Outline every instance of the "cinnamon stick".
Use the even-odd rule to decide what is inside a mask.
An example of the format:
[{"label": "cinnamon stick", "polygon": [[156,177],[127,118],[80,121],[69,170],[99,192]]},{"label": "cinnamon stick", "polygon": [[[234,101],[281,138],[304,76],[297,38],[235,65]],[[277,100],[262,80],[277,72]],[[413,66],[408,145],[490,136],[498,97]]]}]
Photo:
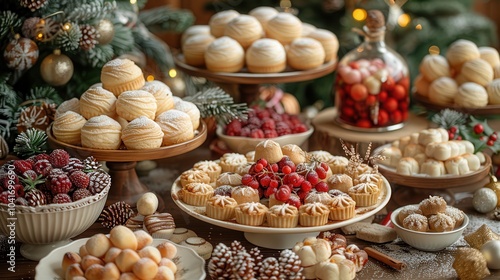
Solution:
[{"label": "cinnamon stick", "polygon": [[368,256],[380,261],[385,264],[397,270],[403,270],[405,269],[407,265],[403,262],[399,260],[393,258],[385,254],[370,247],[365,247],[364,250],[368,255]]}]

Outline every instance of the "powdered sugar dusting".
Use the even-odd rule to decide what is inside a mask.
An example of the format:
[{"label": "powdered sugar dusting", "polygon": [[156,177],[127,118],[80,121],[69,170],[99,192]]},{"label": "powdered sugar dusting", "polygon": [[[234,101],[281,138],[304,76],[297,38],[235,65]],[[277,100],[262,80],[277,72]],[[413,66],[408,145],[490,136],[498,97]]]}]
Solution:
[{"label": "powdered sugar dusting", "polygon": [[133,63],[131,60],[127,59],[121,59],[117,58],[117,59],[112,60],[108,62],[103,66],[108,67],[116,67],[128,64]]},{"label": "powdered sugar dusting", "polygon": [[158,126],[158,129],[160,129],[158,124],[157,124],[152,120],[145,116],[141,116],[131,121],[127,126],[129,128],[140,128],[153,126]]},{"label": "powdered sugar dusting", "polygon": [[172,109],[167,111],[166,111],[161,114],[157,117],[157,121],[161,122],[166,121],[176,120],[178,119],[185,118],[190,119],[189,115],[188,114],[184,112],[179,110]]},{"label": "powdered sugar dusting", "polygon": [[108,116],[104,115],[98,115],[100,116],[96,116],[89,119],[85,125],[86,126],[98,127],[113,126],[120,130],[121,130],[121,126],[117,121],[113,119]]},{"label": "powdered sugar dusting", "polygon": [[143,86],[142,90],[149,92],[154,95],[157,92],[163,91],[166,95],[172,96],[172,94],[170,88],[164,83],[160,81],[154,80],[155,81],[148,82]]}]

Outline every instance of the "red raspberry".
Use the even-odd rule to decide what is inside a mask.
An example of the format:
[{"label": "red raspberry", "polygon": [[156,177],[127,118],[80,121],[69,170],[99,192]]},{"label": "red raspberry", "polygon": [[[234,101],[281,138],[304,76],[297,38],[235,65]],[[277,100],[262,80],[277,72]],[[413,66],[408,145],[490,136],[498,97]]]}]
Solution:
[{"label": "red raspberry", "polygon": [[21,173],[22,175],[25,171],[30,170],[32,169],[32,165],[29,161],[25,160],[15,160],[13,164],[15,168],[15,172],[20,175]]},{"label": "red raspberry", "polygon": [[9,186],[10,185],[14,185],[19,183],[19,179],[17,174],[10,174],[6,173],[1,179],[1,185],[3,189],[4,190],[8,190]]},{"label": "red raspberry", "polygon": [[9,204],[9,200],[8,199],[9,195],[8,191],[2,191],[4,192],[0,193],[0,203],[7,204]]},{"label": "red raspberry", "polygon": [[48,154],[44,153],[40,154],[35,155],[35,162],[43,159],[49,160],[50,156]]},{"label": "red raspberry", "polygon": [[24,178],[30,179],[34,181],[38,176],[38,174],[33,170],[28,170],[24,172],[23,175]]},{"label": "red raspberry", "polygon": [[276,125],[276,132],[277,132],[279,136],[291,134],[292,132],[292,131],[288,125],[284,122],[277,122]]},{"label": "red raspberry", "polygon": [[72,184],[69,178],[68,177],[62,170],[58,169],[53,169],[50,173],[48,177],[46,182],[49,190],[51,191],[51,193],[55,195],[59,193],[68,193],[72,186]]},{"label": "red raspberry", "polygon": [[82,171],[78,170],[77,171],[73,171],[69,176],[70,181],[72,182],[75,187],[80,188],[87,188],[88,184],[89,186],[90,179],[88,175]]},{"label": "red raspberry", "polygon": [[265,109],[257,108],[256,110],[255,108],[255,113],[258,118],[262,119],[267,118],[271,116],[271,112],[269,110]]},{"label": "red raspberry", "polygon": [[283,119],[282,115],[275,113],[276,114],[272,114],[271,117],[271,118],[275,120],[275,122],[279,122],[283,121]]},{"label": "red raspberry", "polygon": [[267,118],[262,120],[261,129],[264,130],[274,130],[276,126],[276,125],[275,121],[271,118]]},{"label": "red raspberry", "polygon": [[293,126],[293,133],[302,133],[308,131],[308,127],[305,124],[301,123],[299,124],[295,124],[297,125]]},{"label": "red raspberry", "polygon": [[231,136],[237,136],[241,135],[242,125],[241,121],[237,119],[233,119],[226,127],[225,134]]},{"label": "red raspberry", "polygon": [[37,161],[35,164],[34,169],[36,173],[43,176],[43,177],[47,177],[50,173],[53,168],[49,161],[45,159],[44,159]]},{"label": "red raspberry", "polygon": [[279,136],[275,129],[271,130],[266,130],[268,129],[264,130],[264,138],[275,138]]},{"label": "red raspberry", "polygon": [[79,188],[74,191],[72,197],[73,201],[77,201],[84,198],[88,197],[92,195],[91,193],[88,189],[84,188]]},{"label": "red raspberry", "polygon": [[260,128],[261,126],[261,120],[259,118],[255,117],[249,117],[247,121],[247,122],[246,126],[250,126],[252,128]]},{"label": "red raspberry", "polygon": [[72,202],[71,198],[68,194],[64,193],[57,193],[52,199],[52,203],[57,204],[69,203]]},{"label": "red raspberry", "polygon": [[68,165],[70,156],[69,155],[65,150],[61,149],[54,149],[50,155],[49,161],[52,165],[53,167],[57,168],[61,168],[67,165]]},{"label": "red raspberry", "polygon": [[14,184],[13,190],[14,188],[15,196],[16,198],[20,197],[24,197],[25,192],[24,191],[24,187],[20,184],[16,184],[15,186]]},{"label": "red raspberry", "polygon": [[239,136],[245,137],[249,137],[251,132],[251,129],[248,127],[243,127],[241,130],[241,135]]},{"label": "red raspberry", "polygon": [[264,133],[261,129],[255,128],[257,129],[252,129],[251,134],[250,132],[250,137],[253,138],[263,138],[265,137]]}]

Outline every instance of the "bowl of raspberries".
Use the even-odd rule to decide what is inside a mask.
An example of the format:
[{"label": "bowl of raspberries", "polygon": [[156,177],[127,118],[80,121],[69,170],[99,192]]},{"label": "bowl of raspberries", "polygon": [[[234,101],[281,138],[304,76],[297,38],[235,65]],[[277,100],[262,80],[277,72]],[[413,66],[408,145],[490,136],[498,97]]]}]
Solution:
[{"label": "bowl of raspberries", "polygon": [[49,153],[38,154],[29,158],[12,160],[4,164],[0,169],[0,233],[9,238],[9,244],[13,245],[17,242],[22,242],[21,253],[24,257],[34,260],[39,260],[54,248],[69,243],[69,239],[80,234],[89,228],[98,218],[105,205],[111,182],[111,176],[102,169],[98,161],[91,157],[82,160],[72,157],[64,149],[56,149]]},{"label": "bowl of raspberries", "polygon": [[234,119],[224,127],[218,125],[216,133],[218,137],[227,145],[229,149],[235,152],[244,154],[255,149],[256,145],[265,139],[270,139],[280,144],[281,146],[289,144],[295,144],[299,146],[303,144],[313,133],[314,129],[301,120],[299,116],[286,113],[277,113],[274,109],[270,108],[253,107],[249,112],[246,120]]}]

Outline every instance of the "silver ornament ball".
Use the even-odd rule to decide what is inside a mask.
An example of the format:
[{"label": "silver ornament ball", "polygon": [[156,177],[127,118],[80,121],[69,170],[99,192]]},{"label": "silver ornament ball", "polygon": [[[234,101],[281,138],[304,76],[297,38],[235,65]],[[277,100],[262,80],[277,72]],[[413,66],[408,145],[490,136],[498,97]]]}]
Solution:
[{"label": "silver ornament ball", "polygon": [[500,269],[500,240],[491,240],[483,244],[483,245],[480,250],[487,262],[487,265],[489,269]]},{"label": "silver ornament ball", "polygon": [[486,188],[481,188],[474,192],[472,203],[472,204],[475,210],[481,213],[487,213],[495,209],[495,208],[497,204],[497,198],[496,194],[492,189]]}]

